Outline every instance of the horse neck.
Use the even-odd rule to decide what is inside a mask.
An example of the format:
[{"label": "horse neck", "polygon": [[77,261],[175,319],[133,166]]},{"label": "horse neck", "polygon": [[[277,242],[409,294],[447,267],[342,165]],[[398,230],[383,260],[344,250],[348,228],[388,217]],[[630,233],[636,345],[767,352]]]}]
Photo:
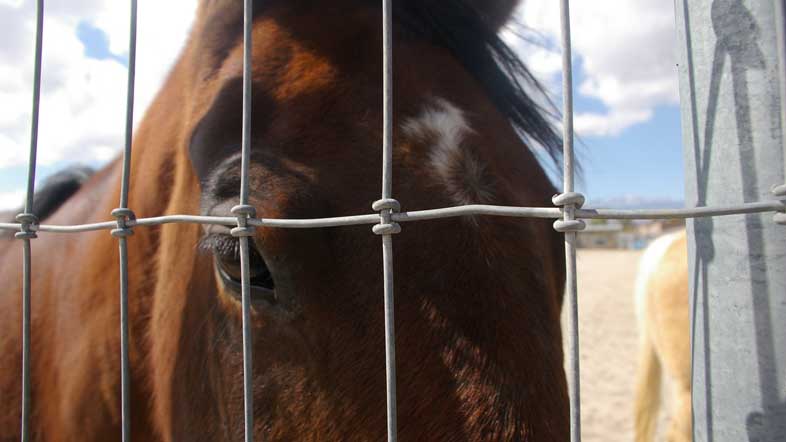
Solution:
[{"label": "horse neck", "polygon": [[[134,135],[129,192],[129,207],[133,209],[137,218],[143,218],[179,214],[199,214],[199,187],[193,175],[187,153],[187,144],[189,140],[188,122],[191,117],[188,111],[189,100],[188,47],[173,67],[159,92],[147,110]],[[148,257],[148,261],[156,262],[160,255],[160,236],[165,227],[137,228],[136,233],[148,241],[129,242],[129,247],[135,247],[137,252]],[[149,274],[148,278],[154,278],[155,274]]]},{"label": "horse neck", "polygon": [[[169,225],[136,228],[134,237],[129,240],[129,277],[132,329],[140,354],[134,370],[148,380],[142,383],[151,390],[145,396],[153,399],[153,421],[160,434],[166,434],[166,419],[159,419],[170,406],[166,392],[167,377],[171,372],[171,364],[166,359],[177,352],[175,343],[180,337],[178,325],[181,319],[185,290],[178,285],[189,278],[166,278],[170,274],[191,275],[191,265],[196,256],[195,245],[200,233],[200,227],[195,225]],[[199,214],[199,182],[195,179],[187,154],[189,110],[189,94],[188,48],[168,76],[160,91],[150,106],[134,134],[129,195],[129,206],[138,218],[180,214]],[[160,327],[177,331],[170,333]]]},{"label": "horse neck", "polygon": [[[550,423],[557,429],[565,411],[561,407],[564,396],[564,386],[559,318],[561,287],[557,287],[550,276],[560,270],[549,268],[556,258],[547,253],[539,256],[527,250],[549,250],[548,240],[542,243],[533,237],[525,244],[512,238],[510,244],[494,244],[482,232],[473,232],[480,239],[458,240],[453,248],[446,245],[440,253],[441,259],[453,260],[453,264],[441,265],[445,273],[454,276],[433,287],[417,288],[423,281],[404,281],[400,290],[406,293],[428,292],[427,296],[415,303],[403,300],[400,322],[408,325],[397,333],[400,373],[409,373],[411,378],[398,381],[419,386],[408,391],[414,396],[402,400],[424,403],[423,391],[431,391],[433,398],[452,398],[457,401],[456,407],[473,412],[460,414],[459,424],[464,428],[469,440],[515,440],[529,426]],[[441,376],[443,386],[434,385],[439,373],[428,376],[423,371],[428,365],[434,371],[447,370],[451,376]],[[503,219],[494,230],[518,231],[524,239],[528,236]],[[542,230],[543,238],[551,238],[549,226],[533,227],[534,231]],[[480,220],[481,228],[498,221]],[[551,430],[536,428],[543,433]]]},{"label": "horse neck", "polygon": [[[549,222],[523,222],[487,218],[408,223],[395,239],[396,357],[399,413],[402,424],[402,439],[440,439],[440,430],[461,440],[521,440],[521,435],[529,431],[553,434],[551,438],[531,440],[565,440],[554,433],[559,431],[567,414],[559,323],[561,284],[559,280],[559,251]],[[378,276],[369,278],[361,292],[347,298],[362,300],[335,308],[355,312],[355,322],[338,323],[331,333],[335,338],[330,360],[320,367],[320,372],[331,373],[324,389],[325,401],[352,408],[342,416],[323,419],[340,433],[354,434],[361,430],[357,422],[371,423],[365,428],[384,428],[384,389],[382,292]],[[338,274],[365,268],[357,262],[365,262],[372,275],[379,269],[377,239],[373,244],[356,251],[357,260],[336,260]],[[424,429],[437,431],[425,437]]]}]

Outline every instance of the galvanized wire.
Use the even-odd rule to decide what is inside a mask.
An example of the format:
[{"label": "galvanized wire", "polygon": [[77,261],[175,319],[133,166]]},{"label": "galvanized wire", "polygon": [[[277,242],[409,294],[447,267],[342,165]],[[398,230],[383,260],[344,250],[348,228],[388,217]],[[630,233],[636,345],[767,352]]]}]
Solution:
[{"label": "galvanized wire", "polygon": [[386,379],[387,432],[388,442],[395,442],[397,438],[396,367],[395,346],[393,248],[392,235],[400,232],[400,227],[392,221],[392,214],[401,207],[392,197],[393,129],[393,41],[392,0],[382,0],[383,16],[383,144],[382,198],[372,207],[380,212],[380,224],[374,227],[374,232],[382,235],[385,333]]},{"label": "galvanized wire", "polygon": [[239,237],[240,243],[240,256],[241,260],[242,286],[242,316],[243,338],[243,366],[244,400],[244,433],[246,442],[252,442],[254,437],[253,432],[253,383],[252,379],[253,373],[252,348],[253,346],[251,330],[249,263],[249,237],[245,236]]},{"label": "galvanized wire", "polygon": [[561,0],[560,6],[562,47],[563,101],[563,134],[564,194],[555,198],[555,204],[563,205],[563,220],[555,223],[556,230],[564,232],[565,238],[566,273],[566,295],[568,314],[569,375],[570,411],[570,429],[572,442],[581,442],[580,390],[580,364],[576,261],[576,230],[581,230],[583,223],[574,219],[578,201],[583,202],[583,197],[574,193],[573,108],[572,61],[569,0]]},{"label": "galvanized wire", "polygon": [[31,246],[30,239],[26,237],[23,241],[23,311],[22,327],[23,329],[22,372],[22,406],[21,429],[21,438],[22,442],[26,442],[30,440],[30,402],[31,396],[30,391],[31,387],[30,370],[31,323]]},{"label": "galvanized wire", "polygon": [[[658,209],[642,210],[600,209],[584,208],[575,210],[575,219],[622,220],[649,220],[702,218],[761,213],[772,213],[783,211],[786,206],[786,196],[775,196],[780,199],[766,201],[724,206],[681,209]],[[564,217],[562,209],[557,208],[497,206],[491,205],[468,205],[464,206],[396,213],[391,214],[391,222],[402,223],[471,216],[495,216],[521,218],[559,219]],[[247,222],[249,226],[293,229],[304,229],[327,228],[377,224],[381,221],[379,214],[360,215],[326,218],[304,219],[283,219],[249,218]],[[128,227],[139,227],[158,226],[168,224],[187,224],[210,225],[229,227],[237,226],[237,217],[200,216],[196,215],[169,215],[158,217],[132,219],[127,222]],[[72,234],[114,229],[118,226],[115,220],[90,224],[74,225],[31,224],[29,228],[31,232],[56,234]],[[0,223],[0,230],[20,231],[22,223]]]},{"label": "galvanized wire", "polygon": [[118,237],[119,247],[120,273],[120,329],[121,351],[121,409],[122,441],[126,442],[130,441],[130,374],[129,351],[128,347],[129,343],[128,316],[128,250],[126,237]]},{"label": "galvanized wire", "polygon": [[237,217],[237,228],[233,229],[232,234],[239,237],[240,244],[241,274],[243,357],[244,424],[245,442],[252,442],[254,437],[253,433],[254,423],[253,396],[253,339],[251,327],[251,314],[249,256],[249,237],[253,237],[253,227],[248,225],[248,219],[255,216],[255,209],[249,205],[249,178],[251,131],[252,83],[252,44],[253,0],[244,0],[243,61],[243,104],[242,127],[242,152],[240,198],[240,204],[232,210]]},{"label": "galvanized wire", "polygon": [[32,213],[34,199],[38,138],[40,107],[41,83],[42,60],[43,28],[44,0],[37,0],[36,29],[35,61],[34,74],[33,97],[32,109],[29,156],[25,205],[24,204],[25,213]]},{"label": "galvanized wire", "polygon": [[129,43],[129,53],[127,79],[126,113],[125,136],[125,146],[123,158],[122,176],[120,198],[120,208],[128,208],[128,198],[130,182],[131,154],[131,150],[133,135],[134,104],[135,90],[136,60],[137,26],[137,16],[138,4],[137,0],[131,0]]},{"label": "galvanized wire", "polygon": [[38,222],[33,212],[34,206],[35,180],[37,157],[41,85],[43,36],[44,0],[38,0],[36,14],[36,34],[31,128],[27,183],[24,213],[16,217],[20,221],[19,232],[16,237],[23,240],[22,334],[22,383],[21,438],[22,442],[30,441],[31,391],[31,330],[32,254],[31,239],[36,237],[35,232],[31,231],[31,226]]},{"label": "galvanized wire", "polygon": [[129,54],[127,80],[125,140],[123,156],[119,208],[114,210],[111,214],[117,218],[117,228],[112,230],[112,235],[118,238],[119,260],[119,283],[121,366],[121,437],[123,442],[131,441],[130,428],[130,385],[131,379],[129,353],[128,275],[128,237],[133,234],[129,221],[135,217],[133,213],[128,207],[129,198],[133,128],[136,63],[137,24],[137,0],[130,0],[129,35]]}]

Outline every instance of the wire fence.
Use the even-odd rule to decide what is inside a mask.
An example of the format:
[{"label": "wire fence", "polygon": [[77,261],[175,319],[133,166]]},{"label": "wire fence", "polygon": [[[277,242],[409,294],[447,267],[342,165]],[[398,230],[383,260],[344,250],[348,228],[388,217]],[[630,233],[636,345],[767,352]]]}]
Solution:
[{"label": "wire fence", "polygon": [[[393,264],[393,236],[401,231],[400,223],[475,215],[555,219],[554,228],[565,236],[568,323],[571,441],[581,441],[579,344],[576,259],[576,235],[585,228],[585,219],[683,219],[757,213],[775,213],[773,222],[786,226],[786,184],[773,186],[773,200],[728,206],[665,210],[584,209],[585,197],[574,190],[573,115],[572,64],[569,0],[560,0],[563,58],[563,92],[564,180],[563,193],[553,198],[554,207],[516,207],[485,205],[473,205],[406,212],[393,197],[393,37],[392,0],[382,0],[383,12],[384,99],[383,172],[381,199],[372,205],[373,214],[316,219],[273,219],[257,218],[255,208],[249,205],[249,177],[251,118],[251,33],[253,17],[252,0],[244,0],[242,171],[239,205],[232,209],[233,217],[177,215],[137,219],[127,203],[130,184],[133,111],[136,59],[137,0],[131,0],[126,132],[119,208],[110,212],[116,221],[64,226],[41,224],[32,212],[35,187],[43,34],[44,0],[37,0],[34,88],[29,168],[24,212],[16,217],[17,223],[0,223],[0,230],[18,231],[15,236],[23,241],[22,390],[22,442],[30,441],[30,357],[31,241],[41,232],[66,234],[108,230],[118,239],[120,270],[120,309],[122,441],[130,441],[130,380],[128,352],[128,272],[127,241],[137,227],[184,223],[233,227],[231,234],[239,238],[241,254],[245,441],[253,441],[252,347],[248,241],[257,227],[304,229],[373,224],[373,233],[382,237],[383,260],[388,438],[391,442],[397,439]],[[786,79],[782,66],[781,77]]]}]

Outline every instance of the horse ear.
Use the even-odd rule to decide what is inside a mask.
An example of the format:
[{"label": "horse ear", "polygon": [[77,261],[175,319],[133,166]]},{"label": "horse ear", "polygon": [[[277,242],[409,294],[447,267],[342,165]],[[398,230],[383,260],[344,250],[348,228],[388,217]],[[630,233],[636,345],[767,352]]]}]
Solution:
[{"label": "horse ear", "polygon": [[521,0],[468,0],[470,5],[472,5],[475,9],[494,30],[498,30],[507,23],[513,14],[516,7],[520,4]]}]

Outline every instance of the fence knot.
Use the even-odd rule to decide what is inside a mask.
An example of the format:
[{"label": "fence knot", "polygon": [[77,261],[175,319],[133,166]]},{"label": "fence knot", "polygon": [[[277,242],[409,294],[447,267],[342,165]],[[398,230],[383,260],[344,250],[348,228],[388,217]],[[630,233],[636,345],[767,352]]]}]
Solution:
[{"label": "fence knot", "polygon": [[[565,208],[575,209],[579,209],[585,204],[585,198],[582,194],[575,192],[569,192],[556,195],[551,199],[554,205],[562,208],[564,215],[565,211]],[[568,219],[559,219],[554,222],[553,226],[556,231],[562,233],[583,231],[586,227],[586,223],[582,220]]]},{"label": "fence knot", "polygon": [[111,211],[111,216],[117,219],[117,228],[112,230],[111,231],[111,235],[116,238],[125,238],[133,235],[134,234],[131,223],[136,220],[136,216],[134,212],[127,208],[118,208]]},{"label": "fence knot", "polygon": [[394,199],[382,199],[373,203],[372,210],[380,212],[380,224],[373,226],[372,231],[378,235],[392,235],[400,233],[402,232],[401,226],[397,223],[392,221],[392,213],[399,213],[401,208],[400,203]]},{"label": "fence knot", "polygon": [[558,232],[562,233],[575,232],[579,232],[585,230],[586,226],[585,222],[581,220],[558,220],[553,223],[554,229]]},{"label": "fence knot", "polygon": [[232,208],[231,211],[237,217],[238,227],[233,228],[231,231],[231,235],[235,237],[253,237],[255,232],[255,227],[248,224],[249,219],[256,217],[256,210],[253,206],[247,205],[239,205]]},{"label": "fence knot", "polygon": [[566,193],[555,195],[552,199],[552,201],[555,206],[561,207],[570,206],[574,206],[574,208],[579,209],[583,206],[585,202],[585,198],[582,194],[575,192]]},{"label": "fence knot", "polygon": [[32,239],[37,238],[36,231],[32,228],[38,225],[38,218],[34,214],[28,213],[21,213],[14,218],[20,223],[20,232],[15,233],[15,238],[20,239]]}]

